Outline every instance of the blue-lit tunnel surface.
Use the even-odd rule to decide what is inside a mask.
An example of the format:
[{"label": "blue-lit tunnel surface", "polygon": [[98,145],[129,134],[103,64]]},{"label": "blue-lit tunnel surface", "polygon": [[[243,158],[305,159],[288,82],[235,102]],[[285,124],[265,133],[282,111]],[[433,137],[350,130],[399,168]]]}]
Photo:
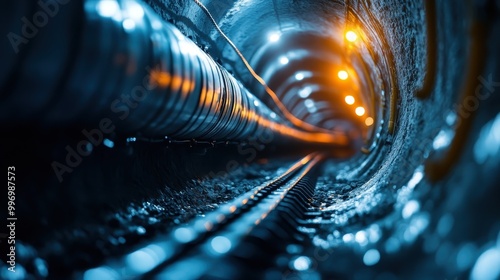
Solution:
[{"label": "blue-lit tunnel surface", "polygon": [[500,279],[500,0],[384,0],[47,0],[33,1],[21,0],[2,3],[0,85],[0,166],[7,174],[2,214],[0,279]]}]

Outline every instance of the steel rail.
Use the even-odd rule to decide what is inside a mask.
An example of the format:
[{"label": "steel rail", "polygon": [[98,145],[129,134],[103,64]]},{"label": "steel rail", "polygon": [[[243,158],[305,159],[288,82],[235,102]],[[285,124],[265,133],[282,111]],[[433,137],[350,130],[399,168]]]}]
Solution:
[{"label": "steel rail", "polygon": [[[252,250],[248,250],[249,244],[257,240],[268,242],[265,235],[272,235],[290,243],[300,240],[298,229],[307,212],[309,200],[313,196],[316,178],[314,172],[324,155],[313,153],[298,161],[282,174],[271,180],[240,196],[229,203],[223,205],[217,210],[208,214],[204,217],[198,218],[185,225],[176,228],[166,235],[158,237],[144,245],[140,246],[133,251],[96,268],[89,269],[83,274],[77,275],[76,278],[84,278],[106,272],[110,279],[138,278],[155,279],[175,279],[174,274],[182,271],[182,279],[195,279],[205,275],[209,275],[214,262],[222,258],[237,259],[253,259],[257,257]],[[133,260],[139,260],[139,256],[150,253],[154,260],[146,264],[136,264]],[[286,245],[284,241],[269,247],[276,253],[284,248],[278,248]],[[218,240],[232,248],[223,253],[217,244]],[[193,263],[200,264],[193,267]],[[271,256],[272,252],[267,253]]]}]

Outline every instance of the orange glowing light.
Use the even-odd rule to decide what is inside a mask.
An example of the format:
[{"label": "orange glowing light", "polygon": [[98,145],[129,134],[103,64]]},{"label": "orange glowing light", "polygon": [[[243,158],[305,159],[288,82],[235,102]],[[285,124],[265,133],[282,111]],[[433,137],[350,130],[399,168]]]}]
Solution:
[{"label": "orange glowing light", "polygon": [[361,116],[363,116],[365,113],[365,109],[362,107],[357,107],[355,110],[356,115]]},{"label": "orange glowing light", "polygon": [[369,117],[368,116],[365,120],[365,124],[366,126],[370,126],[373,125],[374,121],[373,118]]},{"label": "orange glowing light", "polygon": [[167,87],[170,83],[172,79],[172,78],[168,73],[155,70],[154,69],[151,73],[150,78],[150,84],[157,85],[162,88],[163,88]]},{"label": "orange glowing light", "polygon": [[355,98],[353,96],[349,95],[348,94],[345,98],[345,102],[349,105],[353,105],[355,102]]},{"label": "orange glowing light", "polygon": [[346,39],[350,42],[354,42],[356,41],[358,36],[357,35],[354,31],[347,31],[345,35]]},{"label": "orange glowing light", "polygon": [[338,78],[342,80],[346,80],[347,79],[349,75],[348,74],[345,70],[342,70],[338,72]]}]

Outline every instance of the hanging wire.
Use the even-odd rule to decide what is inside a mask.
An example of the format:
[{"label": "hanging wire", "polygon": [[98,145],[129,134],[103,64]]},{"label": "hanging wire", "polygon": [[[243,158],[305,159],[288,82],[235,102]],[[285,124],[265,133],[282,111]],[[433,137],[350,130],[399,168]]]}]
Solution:
[{"label": "hanging wire", "polygon": [[278,9],[277,0],[273,0],[273,7],[277,22],[278,22],[279,28],[281,32],[282,30],[282,26],[280,18],[278,11]]},{"label": "hanging wire", "polygon": [[210,19],[212,23],[217,30],[220,34],[234,50],[246,67],[249,72],[264,88],[266,92],[272,99],[275,104],[279,109],[285,118],[291,122],[294,125],[307,131],[316,132],[321,131],[329,133],[333,133],[332,132],[316,126],[310,124],[299,119],[294,115],[288,111],[288,110],[276,94],[266,83],[254,70],[240,51],[227,35],[222,31],[210,12],[206,6],[198,0],[193,0],[205,13]]}]

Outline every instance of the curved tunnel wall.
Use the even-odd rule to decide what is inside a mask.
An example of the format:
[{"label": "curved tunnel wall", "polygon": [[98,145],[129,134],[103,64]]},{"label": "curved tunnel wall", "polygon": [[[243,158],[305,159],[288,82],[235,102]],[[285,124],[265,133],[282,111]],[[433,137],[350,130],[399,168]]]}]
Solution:
[{"label": "curved tunnel wall", "polygon": [[[357,254],[345,248],[360,246],[357,241],[350,244],[344,240],[370,231],[363,224],[370,223],[383,231],[385,238],[374,247],[385,255],[378,273],[395,265],[408,270],[413,277],[424,277],[438,274],[454,277],[473,267],[472,261],[464,262],[463,252],[473,244],[475,250],[470,259],[487,249],[498,233],[498,215],[485,208],[496,209],[498,173],[492,171],[499,167],[498,141],[490,140],[500,129],[494,125],[498,116],[498,89],[492,85],[499,80],[498,30],[498,1],[361,1],[317,1],[313,3],[302,1],[207,1],[206,6],[210,9],[220,26],[247,57],[251,58],[266,41],[270,32],[279,31],[280,24],[283,32],[313,32],[342,43],[344,27],[358,29],[364,41],[353,50],[345,47],[345,60],[354,63],[354,69],[369,69],[362,79],[371,81],[376,94],[378,119],[363,151],[341,167],[334,165],[325,168],[325,182],[354,181],[357,187],[349,196],[349,202],[335,207],[335,200],[325,205],[326,213],[334,213],[341,221],[325,227],[321,237],[316,240],[316,246],[338,250],[319,265],[321,269],[339,277],[347,277],[357,266],[362,267],[362,261],[331,265],[341,259],[355,260]],[[164,17],[172,21],[230,69],[251,89],[258,88],[227,44],[209,24],[201,10],[192,2],[173,1],[168,4],[161,1],[149,1]],[[372,269],[361,268],[359,274],[369,278],[375,275]],[[451,217],[454,221],[451,231],[443,232],[442,227]],[[417,214],[409,216],[404,211],[418,204]],[[339,194],[325,186],[322,190],[334,197]],[[389,224],[392,219],[398,220],[398,227]],[[429,270],[417,270],[422,266],[430,266]],[[371,205],[357,210],[358,205]],[[481,222],[476,221],[475,215],[480,215]],[[481,275],[476,268],[474,276]],[[407,258],[394,257],[406,254]]]},{"label": "curved tunnel wall", "polygon": [[[354,66],[360,65],[351,56],[351,51],[343,42],[342,35],[346,27],[355,26],[365,34],[363,43],[356,47],[360,59],[365,61],[370,77],[364,77],[374,83],[379,107],[382,111],[379,124],[380,137],[385,136],[378,142],[405,142],[409,134],[418,130],[413,127],[424,111],[422,121],[435,129],[445,123],[444,117],[434,121],[436,113],[450,110],[453,102],[458,99],[464,72],[459,70],[465,68],[468,46],[467,26],[454,23],[457,18],[468,18],[465,9],[452,3],[444,2],[437,9],[443,15],[438,17],[438,37],[434,39],[421,35],[427,32],[423,1],[410,1],[405,3],[350,1],[345,4],[334,1],[320,1],[313,3],[276,1],[276,6],[271,1],[253,2],[238,1],[234,3],[230,1],[215,1],[206,3],[223,30],[251,61],[261,46],[266,45],[270,34],[281,31],[277,27],[281,26],[284,34],[308,32],[329,38],[341,44],[343,61],[347,65],[354,61]],[[233,51],[210,24],[206,24],[207,17],[194,2],[175,2],[167,4],[152,1],[156,7],[167,7],[164,16],[172,21],[214,56],[222,60],[227,68],[231,69],[250,88],[258,91],[259,87],[239,61]],[[430,68],[434,63],[439,70],[429,100],[420,100],[413,95],[423,86],[428,63]],[[427,43],[437,41],[438,60],[426,63]],[[390,114],[394,114],[393,120],[396,132],[393,136],[388,130]],[[286,44],[279,47],[287,49]],[[427,121],[425,116],[431,116]]]},{"label": "curved tunnel wall", "polygon": [[[314,202],[321,214],[316,231],[303,251],[316,267],[307,271],[293,270],[287,277],[321,277],[318,273],[331,278],[393,278],[401,275],[420,279],[437,275],[449,278],[471,276],[476,279],[495,278],[496,267],[491,267],[491,252],[498,255],[499,248],[498,183],[500,130],[498,93],[500,34],[498,1],[349,1],[247,1],[213,0],[204,2],[222,28],[258,69],[257,53],[269,40],[270,33],[283,31],[282,38],[309,33],[337,43],[332,65],[346,63],[358,76],[359,93],[375,118],[375,122],[361,140],[364,145],[360,152],[346,161],[327,160],[319,177]],[[116,149],[101,147],[71,176],[64,177],[73,184],[57,184],[49,162],[64,157],[64,142],[48,147],[33,134],[29,147],[14,137],[12,141],[18,149],[33,153],[42,170],[31,161],[19,167],[37,171],[25,183],[24,197],[36,197],[22,211],[37,214],[30,225],[21,225],[36,232],[54,225],[65,228],[67,221],[84,221],[73,216],[93,216],[84,207],[97,211],[119,200],[134,201],[131,196],[151,198],[153,193],[167,191],[170,183],[166,178],[194,166],[181,161],[186,155],[201,165],[209,165],[242,154],[240,147],[226,145],[211,152],[190,140],[186,149],[165,143],[135,143],[135,139],[116,143]],[[227,44],[220,36],[194,1],[149,0],[150,4],[158,14],[175,25],[257,95],[262,91]],[[302,117],[329,128],[340,125],[349,112],[340,95],[326,99],[336,81],[334,72],[312,71],[315,77],[304,77],[304,82],[311,83],[316,98],[329,104],[312,114],[298,96],[307,94],[297,87],[291,86],[277,90],[287,105]],[[301,69],[276,68],[284,72],[273,72],[273,63],[265,60],[261,71],[269,70],[269,80],[280,88],[282,80],[297,83],[294,74]],[[218,177],[214,185],[206,185],[186,195],[167,193],[178,201],[206,198],[206,189],[225,196]],[[356,44],[348,44],[343,37],[345,28],[356,30],[360,38]],[[121,227],[121,213],[113,213],[110,228]],[[142,207],[126,209],[132,218],[143,215]],[[48,207],[41,202],[52,203],[54,194],[67,199]],[[102,186],[87,178],[110,176]],[[150,199],[147,211],[163,214]],[[66,236],[87,236],[84,230],[70,233],[63,231]],[[200,183],[202,177],[189,181],[178,178],[181,184]],[[49,72],[38,71],[40,76],[31,73],[35,80],[44,78]],[[81,208],[71,206],[76,192]],[[185,211],[168,202],[169,211]],[[279,63],[279,50],[268,59]],[[10,160],[19,155],[2,149]],[[56,241],[46,249],[61,248],[61,244]],[[110,236],[112,248],[121,241]],[[69,33],[70,26],[60,25],[62,32]],[[39,186],[44,183],[50,184],[49,192]],[[52,264],[59,262],[60,256],[52,256]],[[124,222],[127,231],[137,229]],[[208,171],[215,171],[214,166],[203,166]],[[290,63],[290,67],[302,67],[300,63]],[[260,178],[265,172],[248,175]],[[213,161],[202,161],[208,157],[215,157]],[[202,195],[190,197],[198,190]],[[32,232],[24,230],[24,238]],[[307,51],[307,43],[300,46]],[[82,260],[75,257],[73,264]],[[434,4],[435,12],[428,6]]]}]

